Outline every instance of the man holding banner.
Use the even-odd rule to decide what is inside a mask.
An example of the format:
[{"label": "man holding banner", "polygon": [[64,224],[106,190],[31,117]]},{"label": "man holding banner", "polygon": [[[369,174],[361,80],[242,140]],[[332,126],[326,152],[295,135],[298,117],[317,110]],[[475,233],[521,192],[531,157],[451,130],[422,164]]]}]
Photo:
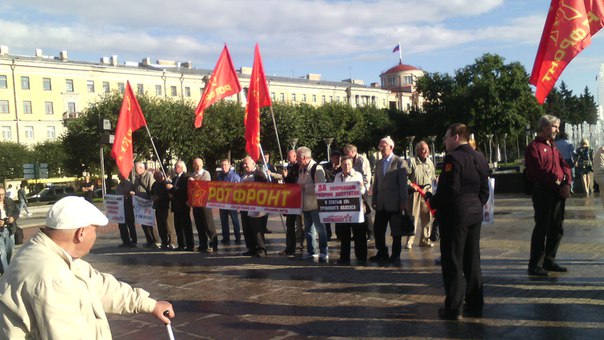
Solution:
[{"label": "man holding banner", "polygon": [[[243,211],[242,209],[241,214],[242,224],[245,241],[248,250],[241,255],[256,257],[264,257],[267,255],[264,234],[268,220],[268,213],[264,212]],[[242,182],[268,182],[266,175],[257,166],[253,159],[249,155],[243,159],[244,174],[242,178]]]},{"label": "man holding banner", "polygon": [[[153,175],[149,171],[145,169],[145,164],[142,162],[135,162],[135,171],[134,190],[130,195],[135,195],[141,198],[146,200],[150,200],[151,196],[151,189],[154,182]],[[151,225],[141,224],[146,238],[147,243],[144,246],[148,248],[157,248],[157,244],[158,238],[157,231],[153,227],[152,222]]]}]

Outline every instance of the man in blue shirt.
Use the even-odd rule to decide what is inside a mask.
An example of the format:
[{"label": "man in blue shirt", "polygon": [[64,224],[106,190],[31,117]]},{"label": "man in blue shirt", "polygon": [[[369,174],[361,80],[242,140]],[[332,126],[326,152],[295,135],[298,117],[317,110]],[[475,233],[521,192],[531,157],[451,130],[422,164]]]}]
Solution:
[{"label": "man in blue shirt", "polygon": [[[222,238],[221,243],[226,244],[230,243],[230,233],[228,219],[230,215],[233,225],[235,240],[236,243],[240,243],[241,241],[240,225],[238,217],[237,211],[234,210],[220,209],[220,218],[222,230]],[[233,182],[240,182],[241,178],[235,171],[231,170],[231,164],[228,159],[224,159],[221,163],[222,172],[218,174],[218,181]]]}]

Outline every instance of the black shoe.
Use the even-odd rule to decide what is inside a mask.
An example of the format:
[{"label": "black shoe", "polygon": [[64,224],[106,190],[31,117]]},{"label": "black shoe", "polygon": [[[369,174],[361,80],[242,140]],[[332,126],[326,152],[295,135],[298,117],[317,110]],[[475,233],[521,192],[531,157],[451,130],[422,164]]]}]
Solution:
[{"label": "black shoe", "polygon": [[438,313],[439,318],[444,320],[448,320],[457,321],[462,320],[463,316],[460,312],[456,311],[449,310],[445,308],[439,308]]},{"label": "black shoe", "polygon": [[376,255],[369,258],[369,261],[374,262],[388,262],[388,258],[385,258],[379,255]]},{"label": "black shoe", "polygon": [[254,256],[255,252],[250,250],[247,251],[242,253],[241,255],[244,256]]},{"label": "black shoe", "polygon": [[230,242],[230,240],[228,239],[222,239],[221,242],[223,244],[229,244]]},{"label": "black shoe", "polygon": [[538,267],[530,269],[529,267],[528,272],[529,276],[547,277],[549,274],[546,270],[541,267]]},{"label": "black shoe", "polygon": [[390,257],[388,261],[391,264],[396,267],[401,267],[402,265],[400,257]]},{"label": "black shoe", "polygon": [[463,311],[463,315],[467,317],[476,318],[482,318],[483,314],[482,313],[482,308],[472,308],[464,307]]},{"label": "black shoe", "polygon": [[365,260],[357,260],[357,265],[360,266],[365,266],[367,265],[367,261]]},{"label": "black shoe", "polygon": [[264,250],[260,250],[256,252],[252,255],[254,257],[263,258],[267,256],[266,252]]},{"label": "black shoe", "polygon": [[124,248],[129,247],[130,245],[126,243],[123,243],[121,244],[117,247]]},{"label": "black shoe", "polygon": [[212,251],[214,252],[218,252],[218,246],[217,245],[213,245],[210,249],[214,250]]},{"label": "black shoe", "polygon": [[236,238],[235,241],[236,244],[240,244],[241,243],[241,239],[240,238]]},{"label": "black shoe", "polygon": [[272,234],[272,231],[267,229],[263,232],[266,234]]},{"label": "black shoe", "polygon": [[337,263],[335,264],[340,265],[349,265],[351,263],[350,259],[342,258],[341,258],[335,262]]},{"label": "black shoe", "polygon": [[194,247],[186,247],[182,250],[185,251],[191,252],[195,251],[195,248]]},{"label": "black shoe", "polygon": [[561,266],[556,263],[548,265],[546,265],[544,263],[543,268],[545,270],[555,272],[566,272],[568,271],[567,268]]}]

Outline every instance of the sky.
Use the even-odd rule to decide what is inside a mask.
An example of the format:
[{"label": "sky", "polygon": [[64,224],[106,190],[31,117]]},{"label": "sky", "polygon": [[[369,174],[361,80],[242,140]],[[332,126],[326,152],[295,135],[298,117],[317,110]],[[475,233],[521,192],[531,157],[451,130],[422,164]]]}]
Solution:
[{"label": "sky", "polygon": [[[322,75],[322,80],[338,81],[351,78],[363,80],[366,85],[379,81],[379,75],[399,63],[399,54],[391,51],[400,41],[403,62],[430,72],[450,73],[473,63],[485,53],[499,54],[508,62],[520,62],[530,74],[551,0],[257,0],[147,0],[143,1],[113,0],[94,1],[84,0],[1,0],[0,5],[0,44],[8,46],[10,54],[34,55],[35,49],[42,49],[44,55],[57,56],[61,50],[66,50],[70,60],[98,62],[100,57],[117,55],[120,62],[140,61],[144,58],[191,61],[196,68],[212,70],[226,42],[236,68],[252,66],[254,45],[259,44],[265,71],[268,75],[302,77],[310,73]],[[575,94],[582,93],[586,85],[598,101],[596,77],[604,60],[604,34],[592,38],[592,44],[574,59],[563,73],[557,84],[563,80]]]}]

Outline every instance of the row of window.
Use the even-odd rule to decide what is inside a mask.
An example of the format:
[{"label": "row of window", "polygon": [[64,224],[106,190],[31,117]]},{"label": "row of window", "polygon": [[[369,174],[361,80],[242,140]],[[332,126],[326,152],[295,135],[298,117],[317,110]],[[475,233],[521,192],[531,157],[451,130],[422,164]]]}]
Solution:
[{"label": "row of window", "polygon": [[[2,140],[7,141],[12,141],[12,126],[1,126],[2,136]],[[34,133],[34,126],[24,126],[23,130],[25,135],[25,139],[29,140],[33,140],[35,138]],[[56,130],[55,126],[46,126],[46,139],[52,139],[56,138]]]},{"label": "row of window", "polygon": [[[8,100],[0,100],[0,114],[6,114],[10,113],[10,105]],[[30,101],[23,101],[23,109],[22,114],[33,114],[32,102]],[[45,114],[50,115],[54,115],[54,107],[52,101],[45,101],[44,104]],[[67,102],[67,110],[70,114],[76,112],[76,102]]]},{"label": "row of window", "polygon": [[[360,105],[362,100],[362,104],[369,104],[369,97],[365,96],[358,96],[358,94],[355,98],[355,104]],[[296,93],[291,93],[291,102],[296,102],[298,97]],[[322,94],[321,99],[321,103],[323,104],[327,103],[327,96]],[[307,95],[302,93],[301,98],[301,102],[306,103],[307,101]],[[280,101],[285,103],[285,93],[280,93]],[[317,96],[313,94],[312,97],[312,103],[317,103]],[[276,99],[276,94],[273,92],[271,92],[271,98],[274,102]],[[340,103],[341,99],[340,95],[335,97],[335,102]],[[371,104],[375,104],[376,97],[372,95],[371,100]],[[334,97],[329,95],[329,101],[330,103],[334,102]],[[385,105],[386,100],[383,98],[383,105]],[[345,102],[348,99],[344,98]]]},{"label": "row of window", "polygon": [[[42,78],[42,88],[46,91],[51,91],[53,87],[51,78]],[[30,90],[30,80],[29,76],[21,76],[21,89],[26,90]],[[74,83],[73,79],[65,79],[65,92],[74,92]],[[0,89],[4,89],[8,88],[8,81],[6,75],[0,75]],[[95,82],[92,80],[87,80],[87,89],[89,93],[95,93]],[[109,93],[111,89],[109,82],[103,81],[102,84],[104,93]],[[163,96],[163,89],[162,85],[155,85],[155,91],[157,96]],[[177,86],[170,86],[170,92],[171,96],[178,96]],[[118,92],[123,93],[125,89],[125,83],[119,81],[118,86]],[[143,84],[137,84],[137,94],[144,94],[144,88]],[[191,87],[184,87],[184,95],[187,97],[191,97]],[[203,93],[203,88],[199,90]]]}]

